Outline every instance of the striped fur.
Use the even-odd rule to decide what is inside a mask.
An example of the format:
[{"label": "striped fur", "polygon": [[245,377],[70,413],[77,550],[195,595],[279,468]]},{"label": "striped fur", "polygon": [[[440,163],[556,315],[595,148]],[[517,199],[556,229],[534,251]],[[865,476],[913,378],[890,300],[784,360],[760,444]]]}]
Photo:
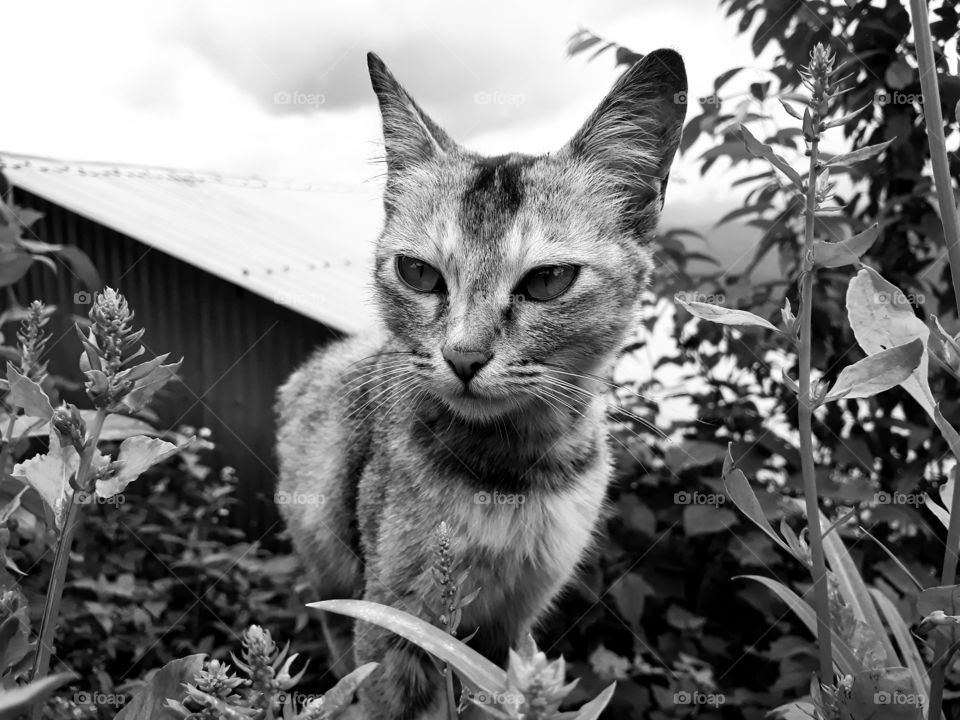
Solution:
[{"label": "striped fur", "polygon": [[[377,331],[322,349],[290,378],[279,395],[280,508],[319,598],[361,597],[420,613],[422,600],[437,596],[430,574],[433,529],[443,520],[452,528],[454,553],[470,570],[469,586],[483,589],[463,615],[463,632],[479,631],[470,644],[501,664],[509,646],[537,623],[583,559],[598,525],[610,473],[602,394],[603,376],[628,336],[652,262],[645,241],[655,227],[684,116],[685,77],[681,58],[672,51],[655,51],[627,72],[570,143],[557,153],[538,157],[515,154],[485,159],[459,147],[421,110],[376,56],[370,55],[370,74],[383,116],[387,166],[386,223],[376,247],[374,285],[381,323]],[[341,671],[356,661],[377,660],[383,665],[360,696],[370,719],[396,720],[439,716],[441,695],[437,672],[415,647],[371,625],[350,623],[325,617],[325,632]],[[516,284],[534,267],[575,264],[580,272],[569,290],[549,302],[520,301]],[[417,257],[441,271],[448,291],[441,294],[420,294],[399,281],[394,262],[398,254]],[[469,393],[440,355],[444,346],[481,349],[493,356],[471,381]]]}]

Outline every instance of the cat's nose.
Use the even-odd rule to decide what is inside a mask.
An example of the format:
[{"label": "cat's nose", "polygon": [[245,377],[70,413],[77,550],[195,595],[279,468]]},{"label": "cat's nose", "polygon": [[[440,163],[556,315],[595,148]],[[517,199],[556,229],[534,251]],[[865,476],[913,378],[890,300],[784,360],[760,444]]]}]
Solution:
[{"label": "cat's nose", "polygon": [[462,381],[467,384],[482,367],[489,362],[493,355],[489,352],[470,350],[461,350],[449,347],[444,347],[442,355],[448,364]]}]

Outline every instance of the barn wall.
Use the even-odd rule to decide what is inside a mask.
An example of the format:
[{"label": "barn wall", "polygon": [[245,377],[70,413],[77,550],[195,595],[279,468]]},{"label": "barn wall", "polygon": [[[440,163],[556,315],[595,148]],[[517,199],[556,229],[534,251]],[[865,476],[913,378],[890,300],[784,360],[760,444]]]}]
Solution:
[{"label": "barn wall", "polygon": [[[237,518],[253,540],[276,529],[277,516],[273,503],[276,464],[273,443],[275,426],[272,409],[276,388],[313,349],[337,336],[333,330],[319,323],[29,193],[17,191],[16,202],[46,214],[33,228],[44,241],[78,245],[89,255],[105,284],[123,292],[136,314],[138,327],[147,327],[143,342],[149,356],[171,351],[171,358],[183,357],[182,383],[171,384],[156,404],[162,428],[186,424],[211,428],[221,462],[236,467],[240,483]],[[85,315],[90,310],[80,282],[64,267],[56,274],[37,263],[16,289],[22,303],[36,297],[65,311]],[[51,371],[81,379],[76,366],[81,347],[70,322],[51,323]],[[90,406],[82,394],[69,398],[81,407]]]}]

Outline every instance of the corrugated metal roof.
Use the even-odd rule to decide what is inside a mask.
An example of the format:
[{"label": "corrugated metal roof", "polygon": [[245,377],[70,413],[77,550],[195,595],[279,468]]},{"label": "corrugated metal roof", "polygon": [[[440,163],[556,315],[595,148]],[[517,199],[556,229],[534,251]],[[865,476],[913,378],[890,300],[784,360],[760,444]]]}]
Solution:
[{"label": "corrugated metal roof", "polygon": [[124,165],[61,161],[0,153],[0,169],[14,186],[19,187],[202,269],[339,330],[352,333],[372,323],[370,293],[373,243],[384,219],[379,187],[281,183],[250,177],[227,177],[214,174]]}]

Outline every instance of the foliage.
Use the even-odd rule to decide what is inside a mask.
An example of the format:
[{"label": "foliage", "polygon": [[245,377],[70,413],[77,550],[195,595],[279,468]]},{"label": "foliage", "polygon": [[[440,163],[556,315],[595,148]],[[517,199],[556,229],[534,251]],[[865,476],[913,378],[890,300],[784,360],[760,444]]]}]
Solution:
[{"label": "foliage", "polygon": [[[134,330],[134,315],[120,294],[108,289],[94,297],[87,331],[79,331],[84,349],[80,362],[88,397],[95,409],[87,416],[69,403],[55,409],[42,384],[48,372],[43,360],[45,312],[39,302],[31,305],[19,333],[18,362],[8,362],[5,401],[11,409],[2,440],[5,496],[0,511],[2,521],[0,585],[0,661],[0,715],[30,709],[35,719],[43,716],[43,699],[57,687],[73,680],[92,690],[75,692],[73,702],[58,696],[48,712],[55,716],[96,717],[123,704],[127,697],[115,679],[125,677],[198,605],[221,578],[248,555],[256,559],[256,547],[225,544],[224,538],[236,539],[236,531],[214,529],[227,510],[229,485],[203,487],[191,497],[188,481],[171,493],[173,508],[162,506],[162,493],[144,492],[139,501],[163,519],[151,526],[143,515],[131,528],[120,521],[115,525],[84,524],[82,510],[123,507],[136,481],[153,466],[179,454],[188,471],[181,478],[202,483],[207,472],[198,461],[192,437],[172,435],[167,439],[123,432],[114,452],[101,438],[108,419],[143,410],[155,393],[175,376],[179,363],[165,364],[166,354],[142,362],[141,330]],[[265,720],[281,716],[287,720],[311,720],[337,717],[371,667],[360,669],[325,696],[301,701],[287,696],[305,673],[289,674],[297,655],[277,648],[268,632],[253,624],[244,634],[242,660],[232,658],[248,679],[234,679],[216,659],[203,663],[203,653],[173,660],[151,678],[131,703],[130,718],[175,713],[177,717],[246,717]],[[46,678],[58,622],[69,628],[56,661],[83,667],[93,677],[64,673]],[[47,440],[45,449],[10,466],[20,439],[37,428]],[[156,552],[173,547],[188,575],[198,570],[197,594]],[[135,553],[119,554],[102,531],[117,531],[122,526],[137,546]],[[170,587],[177,582],[193,598],[186,611],[164,616],[179,597]],[[156,560],[163,569],[165,582],[152,582],[134,573]],[[62,594],[69,581],[71,592],[89,598],[61,604]],[[53,561],[49,574],[35,571],[52,551]],[[211,580],[218,559],[230,563]],[[249,610],[248,585],[238,606]],[[175,513],[189,499],[198,503],[186,505],[186,518]],[[138,423],[121,420],[121,427],[136,428]],[[70,576],[70,557],[80,556]],[[146,544],[153,533],[160,542]],[[121,659],[120,667],[103,667]],[[39,625],[35,640],[30,627]]]},{"label": "foliage", "polygon": [[[689,395],[690,415],[661,426],[675,443],[647,437],[645,423],[630,421],[618,441],[622,447],[620,510],[592,595],[584,604],[586,645],[573,658],[609,650],[619,624],[629,624],[635,636],[604,663],[626,675],[613,705],[631,695],[651,717],[670,717],[677,710],[668,685],[686,654],[700,663],[699,692],[723,697],[723,717],[753,717],[788,698],[809,695],[814,662],[805,636],[763,588],[730,579],[751,567],[807,594],[810,582],[782,563],[781,544],[809,550],[803,533],[797,533],[797,505],[802,479],[795,396],[799,357],[792,340],[800,298],[796,289],[808,259],[803,247],[805,204],[794,198],[796,178],[805,183],[802,129],[779,126],[803,117],[782,109],[780,102],[794,99],[811,49],[819,42],[832,49],[847,78],[833,110],[848,147],[888,143],[887,151],[857,166],[858,155],[827,152],[837,210],[815,216],[815,235],[822,241],[844,243],[827,257],[815,246],[813,257],[821,262],[811,316],[812,363],[825,387],[834,385],[850,366],[873,352],[846,322],[848,264],[860,259],[889,281],[899,304],[930,326],[929,397],[941,398],[942,428],[958,425],[956,357],[951,349],[958,328],[945,242],[928,168],[920,80],[907,10],[899,2],[780,2],[776,0],[725,0],[720,4],[752,34],[755,54],[775,47],[773,66],[737,96],[728,90],[746,75],[741,67],[719,74],[712,95],[700,99],[685,129],[682,149],[689,154],[699,147],[702,172],[737,167],[759,153],[771,164],[734,181],[733,188],[747,188],[742,205],[720,222],[743,222],[764,232],[745,269],[734,272],[708,269],[697,234],[680,229],[664,232],[656,249],[661,271],[654,291],[660,298],[680,293],[689,308],[705,297],[759,317],[752,327],[733,330],[691,320],[688,309],[678,310],[672,332],[677,349],[660,357],[656,369],[662,377],[680,377],[679,388],[651,382],[619,393],[630,414],[650,420],[658,403],[636,396]],[[923,496],[947,480],[949,445],[928,405],[904,386],[874,397],[841,400],[816,410],[813,427],[817,487],[833,532],[850,549],[850,566],[865,582],[889,629],[902,633],[896,647],[919,641],[916,658],[930,666],[934,645],[902,631],[922,619],[915,605],[921,587],[934,586],[944,534]],[[781,526],[781,543],[736,515],[722,503],[730,498],[718,483],[727,442],[736,466],[758,482],[754,515]],[[945,45],[957,35],[957,15],[951,2],[934,6],[933,38],[942,105],[949,111],[944,130],[948,143],[956,144],[958,123],[952,118],[960,82],[946,67]],[[583,31],[572,39],[571,51],[616,51],[618,63],[632,63],[639,54]],[[667,612],[673,604],[698,614],[696,628],[678,643]],[[607,607],[628,580],[647,600]],[[783,279],[754,281],[759,266],[775,255]],[[645,691],[649,681],[637,669],[655,665],[665,689]],[[705,717],[717,716],[721,709],[703,703],[688,710]],[[948,685],[957,685],[956,664],[949,664]],[[673,571],[667,570],[670,550],[678,548]],[[638,529],[632,536],[620,534],[631,523]],[[956,157],[951,156],[950,175],[957,175]],[[683,506],[669,502],[672,488]],[[696,504],[696,492],[713,504]],[[665,315],[662,302],[652,316]]]}]

